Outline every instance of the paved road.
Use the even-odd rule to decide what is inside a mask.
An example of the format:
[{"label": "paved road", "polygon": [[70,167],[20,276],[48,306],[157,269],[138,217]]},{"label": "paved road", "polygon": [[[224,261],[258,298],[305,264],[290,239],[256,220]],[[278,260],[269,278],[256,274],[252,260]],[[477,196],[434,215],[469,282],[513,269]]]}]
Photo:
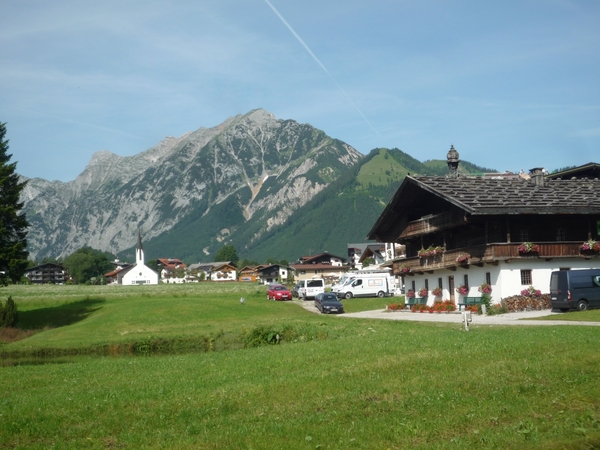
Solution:
[{"label": "paved road", "polygon": [[[559,325],[600,326],[600,322],[591,322],[556,320],[527,320],[541,317],[552,316],[564,316],[565,313],[555,312],[548,310],[534,311],[502,314],[493,316],[487,316],[472,314],[472,321],[470,325],[531,325],[542,326]],[[404,311],[388,312],[384,310],[375,310],[353,313],[345,313],[337,317],[378,319],[391,320],[400,320],[426,322],[462,323],[464,319],[462,313],[457,312],[445,314],[429,313],[414,313],[408,310]],[[314,301],[304,301],[297,299],[292,300],[303,307],[307,310],[319,314],[320,312],[314,306]],[[576,312],[565,314],[577,314]]]},{"label": "paved road", "polygon": [[[589,322],[558,320],[526,320],[540,317],[565,315],[565,313],[558,313],[547,310],[537,311],[510,313],[491,316],[487,316],[472,314],[472,319],[471,326],[476,325],[535,325],[539,326],[562,325],[600,326],[600,322]],[[407,311],[391,312],[386,312],[382,310],[366,311],[355,313],[346,313],[339,317],[380,319],[391,320],[400,320],[430,322],[438,322],[463,323],[463,318],[462,313],[451,313],[445,314],[415,313]],[[577,314],[575,313],[566,313],[568,314]]]}]

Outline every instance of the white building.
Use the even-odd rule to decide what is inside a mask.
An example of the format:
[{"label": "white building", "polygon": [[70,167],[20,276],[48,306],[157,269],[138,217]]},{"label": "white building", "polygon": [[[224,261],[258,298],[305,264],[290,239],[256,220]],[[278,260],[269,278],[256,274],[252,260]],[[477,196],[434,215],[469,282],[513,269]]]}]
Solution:
[{"label": "white building", "polygon": [[136,263],[133,265],[123,269],[117,273],[117,283],[123,285],[156,285],[159,281],[159,275],[157,272],[145,265],[144,252],[140,233],[138,230],[138,237],[136,249]]},{"label": "white building", "polygon": [[[429,304],[434,303],[433,288],[442,288],[441,300],[460,300],[459,296],[480,297],[479,286],[486,283],[492,286],[491,298],[495,302],[518,294],[531,287],[548,294],[551,271],[590,268],[600,268],[600,253],[588,249],[590,243],[598,242],[600,233],[600,180],[594,175],[588,176],[587,172],[571,170],[568,179],[561,179],[560,174],[544,175],[543,169],[533,169],[530,177],[507,174],[472,176],[458,174],[458,153],[452,147],[448,157],[450,177],[407,176],[369,233],[368,238],[383,242],[396,242],[406,246],[406,258],[396,258],[393,263],[394,274],[403,276],[406,290],[418,291],[424,288],[428,290],[427,299]],[[465,286],[466,294],[458,293],[456,289]]]}]

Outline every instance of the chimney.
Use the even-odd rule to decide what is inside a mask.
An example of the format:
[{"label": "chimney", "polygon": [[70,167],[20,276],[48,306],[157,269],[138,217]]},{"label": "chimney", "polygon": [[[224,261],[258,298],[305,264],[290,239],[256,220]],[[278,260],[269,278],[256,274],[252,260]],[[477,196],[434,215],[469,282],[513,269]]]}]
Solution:
[{"label": "chimney", "polygon": [[458,166],[460,161],[459,158],[459,154],[451,144],[451,148],[447,155],[447,163],[450,175],[449,174],[450,178],[458,178]]},{"label": "chimney", "polygon": [[544,169],[542,168],[534,168],[530,170],[530,172],[531,176],[536,186],[544,186]]}]

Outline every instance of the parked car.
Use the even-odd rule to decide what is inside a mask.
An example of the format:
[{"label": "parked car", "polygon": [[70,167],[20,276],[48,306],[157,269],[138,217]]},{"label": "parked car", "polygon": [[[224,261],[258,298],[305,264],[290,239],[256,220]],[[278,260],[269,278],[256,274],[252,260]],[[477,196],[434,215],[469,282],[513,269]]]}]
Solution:
[{"label": "parked car", "polygon": [[314,279],[300,280],[300,286],[298,290],[298,297],[304,300],[311,299],[315,298],[319,293],[325,292],[325,283],[324,279],[320,278]]},{"label": "parked car", "polygon": [[579,269],[575,270],[567,270],[553,271],[551,274],[550,284],[551,306],[564,312],[574,309],[582,311],[592,308],[600,307],[600,269]]},{"label": "parked car", "polygon": [[298,282],[292,287],[291,292],[293,297],[300,298],[299,290],[302,285],[302,283]]},{"label": "parked car", "polygon": [[292,296],[291,292],[285,286],[277,284],[278,285],[270,285],[267,292],[267,300],[291,300]]},{"label": "parked car", "polygon": [[344,313],[343,305],[337,298],[336,294],[328,292],[323,292],[316,295],[314,303],[316,308],[320,310],[322,314],[339,313]]}]

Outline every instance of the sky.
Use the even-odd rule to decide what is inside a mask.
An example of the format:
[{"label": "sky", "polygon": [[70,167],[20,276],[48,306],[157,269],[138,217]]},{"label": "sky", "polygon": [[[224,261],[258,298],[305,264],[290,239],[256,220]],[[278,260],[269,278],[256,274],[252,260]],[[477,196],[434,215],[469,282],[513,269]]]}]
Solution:
[{"label": "sky", "polygon": [[313,126],[367,154],[377,147],[398,148],[419,160],[444,159],[452,144],[460,154],[460,158],[490,169],[517,171],[541,166],[548,170],[600,161],[600,2],[596,0],[413,0],[116,0],[5,0],[0,13],[0,122],[6,123],[10,149],[20,175],[68,182],[80,175],[96,151],[107,150],[122,156],[134,155],[152,147],[168,136],[179,136],[202,127],[215,127],[230,117],[262,107],[280,119],[291,119]]}]

